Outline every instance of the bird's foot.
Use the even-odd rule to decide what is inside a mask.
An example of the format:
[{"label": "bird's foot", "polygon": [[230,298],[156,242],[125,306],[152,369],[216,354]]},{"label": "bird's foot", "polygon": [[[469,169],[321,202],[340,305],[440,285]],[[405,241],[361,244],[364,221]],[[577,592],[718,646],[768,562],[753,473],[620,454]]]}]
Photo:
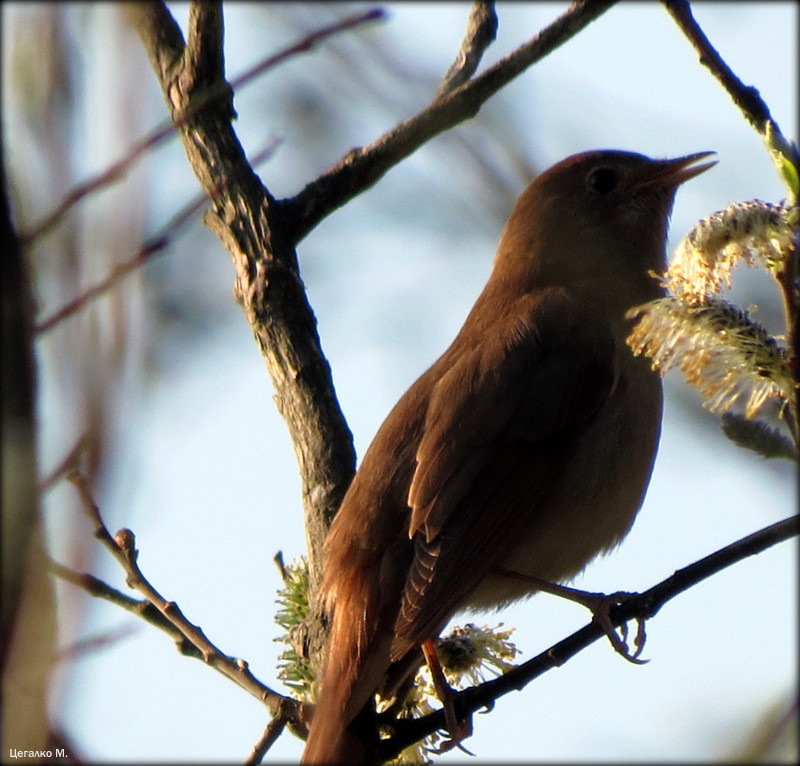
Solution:
[{"label": "bird's foot", "polygon": [[632,654],[628,645],[628,624],[622,622],[619,634],[610,620],[610,609],[639,594],[622,591],[609,594],[579,591],[574,591],[587,597],[585,601],[579,601],[592,611],[594,621],[602,628],[615,650],[627,660],[635,664],[646,664],[649,660],[640,658],[646,641],[645,618],[636,617],[637,631],[634,641],[635,650]]},{"label": "bird's foot", "polygon": [[447,682],[432,641],[428,640],[422,643],[422,649],[430,670],[436,692],[443,706],[447,728],[450,739],[444,741],[434,752],[441,754],[457,747],[468,755],[474,755],[461,744],[463,740],[471,736],[473,731],[471,715],[467,716],[465,720],[460,720],[456,714],[454,702],[455,695],[453,690]]},{"label": "bird's foot", "polygon": [[639,659],[646,641],[645,618],[637,617],[637,631],[634,641],[634,650],[632,654],[628,644],[628,623],[622,623],[618,634],[610,618],[610,609],[639,594],[621,591],[608,594],[581,590],[549,582],[538,578],[504,570],[502,574],[516,578],[522,578],[535,585],[539,590],[559,596],[583,605],[591,611],[595,622],[601,627],[616,651],[627,660],[635,664],[646,664],[649,660]]}]

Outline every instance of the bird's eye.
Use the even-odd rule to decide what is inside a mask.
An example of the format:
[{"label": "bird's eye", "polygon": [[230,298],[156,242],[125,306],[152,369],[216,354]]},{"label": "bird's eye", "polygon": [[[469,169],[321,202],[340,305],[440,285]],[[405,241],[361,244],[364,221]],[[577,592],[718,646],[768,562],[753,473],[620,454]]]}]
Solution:
[{"label": "bird's eye", "polygon": [[605,167],[593,169],[586,178],[586,184],[589,189],[600,194],[605,194],[610,192],[616,188],[618,181],[618,176],[616,171],[611,168]]}]

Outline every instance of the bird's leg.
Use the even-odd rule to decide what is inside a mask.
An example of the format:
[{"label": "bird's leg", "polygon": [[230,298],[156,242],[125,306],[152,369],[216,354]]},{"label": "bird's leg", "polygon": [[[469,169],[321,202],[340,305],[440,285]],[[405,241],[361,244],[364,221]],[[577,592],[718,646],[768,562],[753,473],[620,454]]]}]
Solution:
[{"label": "bird's leg", "polygon": [[461,745],[461,741],[472,735],[471,715],[461,722],[456,715],[454,704],[454,694],[445,677],[432,640],[423,641],[421,647],[430,670],[436,692],[443,706],[450,740],[443,743],[437,752],[441,753],[446,752],[456,746],[470,755],[474,755]]},{"label": "bird's leg", "polygon": [[621,591],[610,594],[584,591],[508,570],[500,570],[500,574],[517,579],[523,579],[535,586],[539,590],[559,596],[583,605],[591,611],[595,622],[602,628],[616,651],[633,664],[646,664],[648,660],[639,659],[646,640],[644,617],[637,617],[638,630],[634,641],[635,651],[631,654],[627,643],[628,633],[627,624],[623,623],[621,627],[621,637],[616,631],[610,619],[610,610],[635,594]]}]

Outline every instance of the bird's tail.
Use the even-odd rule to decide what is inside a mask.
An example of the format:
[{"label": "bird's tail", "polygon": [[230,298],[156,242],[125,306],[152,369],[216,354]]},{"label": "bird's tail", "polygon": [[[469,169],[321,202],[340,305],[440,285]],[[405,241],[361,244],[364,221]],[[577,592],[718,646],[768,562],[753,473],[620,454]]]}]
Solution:
[{"label": "bird's tail", "polygon": [[[367,578],[354,577],[336,595],[332,626],[328,646],[328,654],[323,673],[320,696],[315,708],[307,742],[301,760],[301,764],[362,764],[377,763],[377,733],[374,729],[374,704],[372,699],[389,665],[390,638],[382,640],[376,637],[374,620],[363,605],[372,603],[370,591],[375,587]],[[358,715],[364,709],[364,716]]]}]

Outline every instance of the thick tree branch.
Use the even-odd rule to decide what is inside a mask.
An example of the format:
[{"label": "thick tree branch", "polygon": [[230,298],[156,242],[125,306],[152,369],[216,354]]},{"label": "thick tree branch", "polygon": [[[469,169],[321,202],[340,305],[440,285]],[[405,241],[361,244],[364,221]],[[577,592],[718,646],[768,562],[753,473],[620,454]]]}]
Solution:
[{"label": "thick tree branch", "polygon": [[614,4],[614,0],[576,0],[562,16],[481,75],[440,97],[435,98],[426,109],[397,126],[366,147],[354,149],[346,155],[333,167],[292,198],[281,200],[278,205],[285,219],[287,228],[284,236],[296,245],[325,217],[376,182],[390,169],[436,135],[477,114],[483,103],[522,72],[574,36]]},{"label": "thick tree branch", "polygon": [[212,86],[224,80],[223,27],[221,2],[198,2],[190,5],[188,26],[189,32],[183,63],[184,72],[191,75],[193,82],[185,82],[181,85],[187,90],[193,89],[199,83]]},{"label": "thick tree branch", "polygon": [[[300,467],[312,586],[317,584],[322,565],[318,554],[329,523],[353,475],[355,460],[352,438],[335,397],[329,366],[321,350],[314,316],[300,278],[294,245],[284,235],[283,217],[276,211],[273,199],[249,165],[231,125],[232,108],[230,98],[205,101],[207,92],[226,87],[221,52],[221,13],[218,6],[192,10],[189,42],[176,65],[155,67],[173,122],[177,125],[189,162],[206,193],[212,196],[213,209],[204,219],[232,255],[236,275],[235,292],[268,365],[279,409],[288,425]],[[153,13],[145,14],[145,24],[139,23],[139,5],[126,6],[153,63],[169,59],[173,46],[164,54],[158,50],[167,33],[161,34],[149,23]],[[212,193],[224,180],[225,194],[214,197]],[[161,15],[161,24],[170,30],[175,22]]]},{"label": "thick tree branch", "polygon": [[173,68],[180,65],[184,50],[183,36],[178,25],[164,4],[160,2],[146,2],[125,8],[128,18],[143,41],[150,41],[144,47],[152,66],[160,80],[166,79]]}]

